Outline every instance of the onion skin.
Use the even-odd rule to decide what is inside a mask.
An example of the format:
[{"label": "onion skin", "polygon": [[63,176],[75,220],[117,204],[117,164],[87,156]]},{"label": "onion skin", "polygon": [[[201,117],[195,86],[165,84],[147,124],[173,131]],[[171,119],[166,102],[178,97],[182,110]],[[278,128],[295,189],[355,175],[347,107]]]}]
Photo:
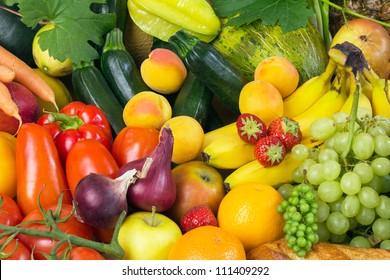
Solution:
[{"label": "onion skin", "polygon": [[96,228],[102,228],[111,229],[115,227],[118,218],[122,211],[128,212],[128,206],[126,196],[128,187],[135,179],[136,170],[132,170],[125,174],[119,178],[113,179],[107,176],[101,174],[91,173],[80,180],[75,190],[74,197],[75,216],[82,222],[90,225]]},{"label": "onion skin", "polygon": [[143,158],[129,162],[121,167],[118,172],[118,176],[120,176],[128,170],[132,169],[141,170],[147,158],[151,158],[153,160],[146,174],[145,178],[138,178],[136,182],[128,188],[127,195],[127,201],[130,207],[146,211],[151,211],[152,207],[155,206],[157,212],[163,212],[172,207],[176,199],[176,187],[171,168],[171,163],[174,141],[172,132],[170,128],[163,127],[159,143],[153,151],[148,157]]}]

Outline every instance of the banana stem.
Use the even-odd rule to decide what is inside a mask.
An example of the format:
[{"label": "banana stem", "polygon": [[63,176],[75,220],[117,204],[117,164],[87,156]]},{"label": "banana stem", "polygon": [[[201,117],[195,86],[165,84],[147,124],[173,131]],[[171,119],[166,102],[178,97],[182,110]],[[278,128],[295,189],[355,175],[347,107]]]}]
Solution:
[{"label": "banana stem", "polygon": [[[356,87],[354,93],[353,101],[350,115],[349,124],[349,132],[347,146],[346,148],[341,155],[342,160],[345,162],[351,148],[354,135],[355,131],[355,125],[357,117],[358,105],[359,101],[360,83],[360,79],[358,73],[357,75],[353,77],[356,79]],[[351,71],[350,75],[353,75]]]}]

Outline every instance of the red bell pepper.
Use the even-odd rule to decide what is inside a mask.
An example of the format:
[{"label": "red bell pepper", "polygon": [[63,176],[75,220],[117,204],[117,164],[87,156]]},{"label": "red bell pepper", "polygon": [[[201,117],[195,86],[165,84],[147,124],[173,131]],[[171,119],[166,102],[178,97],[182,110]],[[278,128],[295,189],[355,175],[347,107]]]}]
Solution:
[{"label": "red bell pepper", "polygon": [[74,144],[80,140],[85,139],[93,139],[101,142],[110,152],[112,146],[113,138],[110,123],[102,110],[97,106],[89,104],[85,104],[79,101],[73,101],[61,109],[59,113],[47,113],[42,115],[37,121],[38,124],[44,127],[49,131],[53,138],[59,153],[62,164],[65,164],[68,153]]}]

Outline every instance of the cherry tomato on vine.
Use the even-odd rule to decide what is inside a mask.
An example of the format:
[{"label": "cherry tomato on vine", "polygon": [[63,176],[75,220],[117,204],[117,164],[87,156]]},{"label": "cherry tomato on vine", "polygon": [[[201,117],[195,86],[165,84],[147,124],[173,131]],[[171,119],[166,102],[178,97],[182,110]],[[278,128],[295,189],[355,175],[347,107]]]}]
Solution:
[{"label": "cherry tomato on vine", "polygon": [[6,236],[0,239],[0,246],[2,246],[5,242],[9,242],[5,246],[0,253],[0,259],[3,260],[30,260],[31,258],[31,253],[27,246],[25,245],[20,241],[14,238],[7,241],[8,236]]},{"label": "cherry tomato on vine", "polygon": [[119,167],[120,167],[129,162],[147,156],[152,152],[159,142],[159,132],[157,129],[144,127],[132,127],[128,126],[130,127],[126,127],[120,131],[114,140],[111,151],[113,156],[117,162]]},{"label": "cherry tomato on vine", "polygon": [[[62,256],[64,259],[71,260],[105,260],[104,256],[97,251],[87,247],[75,246],[68,250],[58,253],[58,257],[60,260]],[[62,255],[65,254],[65,256]]]},{"label": "cherry tomato on vine", "polygon": [[22,211],[18,205],[15,200],[6,194],[2,193],[0,193],[0,224],[11,226],[14,226],[18,224],[22,221],[23,217]]},{"label": "cherry tomato on vine", "polygon": [[[92,227],[86,224],[80,222],[73,214],[73,205],[67,204],[62,204],[61,209],[60,218],[64,218],[70,216],[66,221],[57,223],[58,228],[65,233],[75,235],[86,239],[93,240],[93,232]],[[58,243],[58,240],[43,237],[27,235],[23,234],[18,234],[19,240],[23,242],[27,247],[33,250],[34,259],[45,259],[45,256],[41,253],[50,254],[51,249]],[[23,222],[38,220],[44,220],[43,216],[39,209],[36,209],[29,213],[22,221]],[[26,228],[43,230],[47,229],[47,224],[32,223],[28,223],[21,226],[22,228]],[[66,242],[58,248],[58,252],[64,250],[69,243]],[[54,213],[57,205],[53,205],[45,209],[50,210]]]}]

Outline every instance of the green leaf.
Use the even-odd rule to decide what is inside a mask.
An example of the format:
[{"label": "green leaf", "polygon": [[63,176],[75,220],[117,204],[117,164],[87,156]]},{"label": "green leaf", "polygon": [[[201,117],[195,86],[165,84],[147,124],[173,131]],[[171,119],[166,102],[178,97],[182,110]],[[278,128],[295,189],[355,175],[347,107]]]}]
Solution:
[{"label": "green leaf", "polygon": [[256,20],[261,20],[263,25],[272,25],[279,24],[284,32],[292,31],[300,28],[306,26],[309,19],[314,15],[314,11],[310,8],[308,6],[307,0],[246,0],[242,1],[228,0],[212,0],[213,6],[217,15],[223,17],[228,17],[229,19],[225,25],[229,25],[238,26],[252,22]]},{"label": "green leaf", "polygon": [[16,0],[2,0],[4,1],[0,1],[0,3],[3,3],[8,6],[12,6],[17,3],[19,2]]},{"label": "green leaf", "polygon": [[38,41],[42,50],[48,50],[50,55],[63,62],[67,57],[71,59],[73,63],[78,64],[82,61],[91,61],[99,58],[99,54],[91,44],[91,42],[101,46],[104,44],[104,35],[113,28],[115,27],[116,16],[112,13],[104,14],[97,14],[91,11],[90,7],[92,3],[106,3],[107,0],[19,0],[19,12],[22,16],[21,22],[32,28],[43,22],[53,23],[55,28],[41,33]]}]

